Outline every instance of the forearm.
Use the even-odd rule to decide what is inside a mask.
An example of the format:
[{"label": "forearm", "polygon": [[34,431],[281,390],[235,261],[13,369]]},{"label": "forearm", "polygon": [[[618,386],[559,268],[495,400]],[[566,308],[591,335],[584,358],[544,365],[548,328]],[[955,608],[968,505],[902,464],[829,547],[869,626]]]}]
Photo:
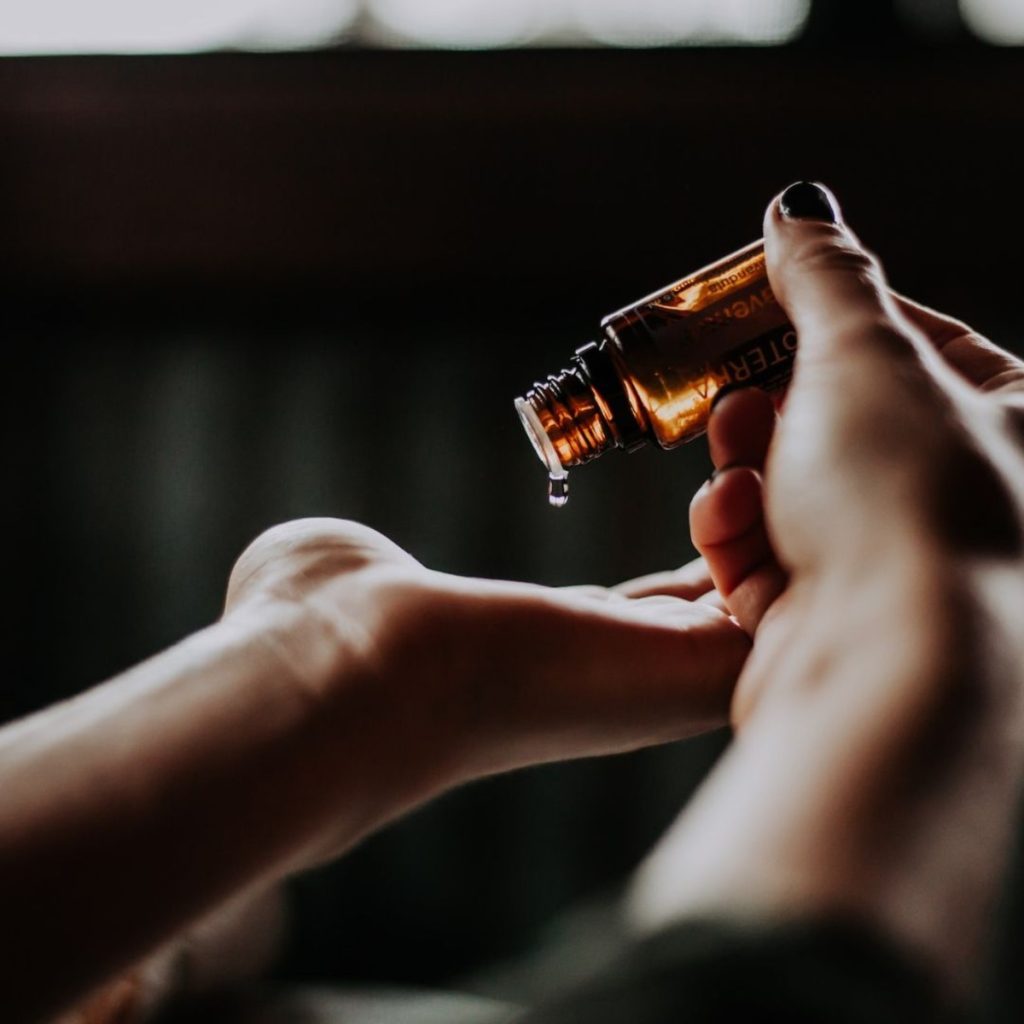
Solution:
[{"label": "forearm", "polygon": [[[113,681],[0,733],[0,776],[5,780],[0,815],[0,902],[9,973],[4,998],[11,1019],[28,1020],[63,1005],[136,960],[240,889],[268,882],[307,862],[328,832],[331,845],[341,849],[405,805],[419,780],[410,766],[396,763],[390,773],[368,770],[381,762],[370,755],[383,738],[382,714],[370,680],[358,668],[322,687],[316,650],[330,643],[320,636],[296,636],[295,622],[265,618],[220,623]],[[298,642],[313,658],[299,665],[292,655]]]}]

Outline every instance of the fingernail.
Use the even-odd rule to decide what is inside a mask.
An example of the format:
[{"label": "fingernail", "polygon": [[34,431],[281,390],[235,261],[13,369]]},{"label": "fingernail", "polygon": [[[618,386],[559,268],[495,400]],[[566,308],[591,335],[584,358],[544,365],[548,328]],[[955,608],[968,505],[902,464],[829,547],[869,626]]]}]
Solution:
[{"label": "fingernail", "polygon": [[821,221],[834,224],[838,222],[838,212],[830,195],[823,187],[811,182],[801,181],[791,185],[783,192],[779,203],[782,214],[789,219],[805,219]]},{"label": "fingernail", "polygon": [[730,382],[720,387],[712,398],[708,413],[714,412],[718,403],[728,395],[740,390],[740,386],[734,383]]}]

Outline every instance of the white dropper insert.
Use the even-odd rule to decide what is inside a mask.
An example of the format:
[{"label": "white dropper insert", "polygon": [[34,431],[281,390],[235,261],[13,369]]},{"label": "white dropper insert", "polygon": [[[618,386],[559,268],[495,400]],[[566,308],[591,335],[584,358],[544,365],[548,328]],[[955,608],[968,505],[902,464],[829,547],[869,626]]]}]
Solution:
[{"label": "white dropper insert", "polygon": [[552,442],[530,402],[521,397],[515,399],[515,407],[527,434],[538,456],[547,468],[549,477],[549,502],[555,507],[563,507],[568,500],[568,471],[563,465]]}]

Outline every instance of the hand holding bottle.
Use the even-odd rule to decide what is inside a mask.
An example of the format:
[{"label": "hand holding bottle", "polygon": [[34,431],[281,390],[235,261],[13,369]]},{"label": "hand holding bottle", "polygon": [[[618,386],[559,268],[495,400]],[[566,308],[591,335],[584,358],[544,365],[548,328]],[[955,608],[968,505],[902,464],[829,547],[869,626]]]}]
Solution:
[{"label": "hand holding bottle", "polygon": [[[771,206],[765,221],[768,268],[774,291],[798,330],[801,354],[778,428],[772,403],[762,392],[732,392],[719,401],[708,429],[716,475],[694,499],[691,524],[694,541],[705,556],[719,591],[748,632],[759,630],[760,648],[774,646],[787,621],[792,629],[805,610],[811,622],[817,613],[855,636],[860,617],[852,617],[860,587],[849,588],[842,616],[835,616],[818,592],[842,579],[859,583],[863,575],[936,594],[932,574],[945,586],[972,588],[998,567],[1019,566],[1024,535],[1024,364],[959,322],[890,293],[879,265],[841,222],[828,194],[802,183]],[[734,706],[734,718],[744,721],[759,689],[764,652],[749,666]],[[864,616],[878,615],[878,602],[895,603],[883,594],[874,594]]]},{"label": "hand holding bottle", "polygon": [[637,919],[650,927],[682,914],[712,909],[754,916],[854,915],[872,922],[924,957],[948,983],[965,984],[978,953],[1008,848],[1024,760],[1024,647],[1019,630],[1024,588],[1024,364],[956,322],[891,294],[879,266],[842,222],[825,190],[804,182],[771,204],[765,220],[766,257],[772,288],[799,333],[795,374],[778,423],[769,397],[753,391],[728,394],[718,403],[708,431],[717,474],[694,499],[692,533],[728,606],[756,639],[732,703],[739,739],[639,875],[634,903]]}]

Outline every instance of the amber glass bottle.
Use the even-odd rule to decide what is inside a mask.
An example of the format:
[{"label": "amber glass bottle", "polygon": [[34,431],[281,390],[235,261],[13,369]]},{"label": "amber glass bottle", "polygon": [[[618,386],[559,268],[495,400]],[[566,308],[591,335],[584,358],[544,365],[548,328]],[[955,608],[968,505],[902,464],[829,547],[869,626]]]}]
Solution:
[{"label": "amber glass bottle", "polygon": [[797,338],[767,281],[762,243],[758,241],[603,319],[601,340],[578,349],[568,368],[536,384],[515,404],[526,430],[552,481],[552,504],[565,504],[567,468],[584,463],[615,447],[631,450],[651,441],[666,450],[703,434],[713,398],[729,384],[755,385],[769,391],[781,389],[789,379]]}]

